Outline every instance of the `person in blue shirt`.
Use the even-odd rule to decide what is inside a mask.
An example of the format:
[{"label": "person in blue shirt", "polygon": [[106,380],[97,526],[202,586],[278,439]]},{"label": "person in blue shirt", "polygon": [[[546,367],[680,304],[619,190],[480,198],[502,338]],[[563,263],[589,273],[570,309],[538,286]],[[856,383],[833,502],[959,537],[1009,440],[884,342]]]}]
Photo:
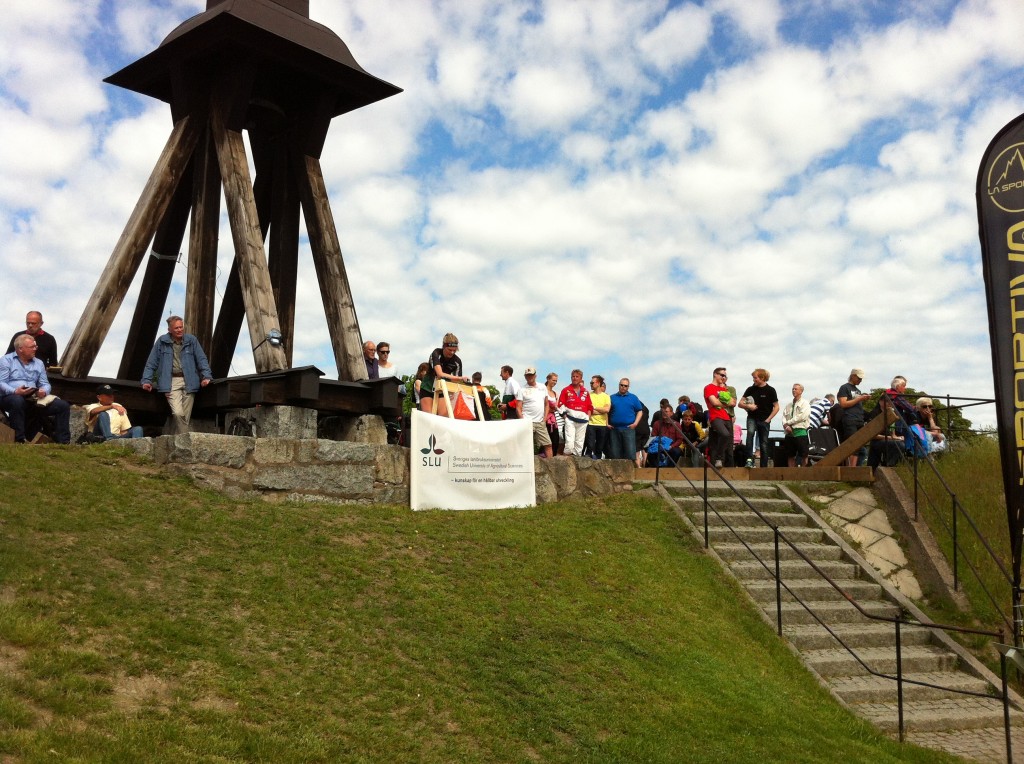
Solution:
[{"label": "person in blue shirt", "polygon": [[166,396],[173,418],[173,434],[187,432],[193,406],[195,393],[212,382],[212,372],[205,354],[197,338],[184,332],[183,319],[179,316],[172,316],[167,319],[168,333],[158,338],[146,362],[141,381],[142,389],[148,392],[155,388]]},{"label": "person in blue shirt", "polygon": [[635,433],[643,413],[643,404],[633,393],[629,392],[630,380],[624,377],[619,384],[617,392],[610,396],[611,406],[608,416],[608,424],[607,457],[614,459],[634,459],[637,451]]},{"label": "person in blue shirt", "polygon": [[0,358],[0,409],[6,412],[15,434],[15,442],[26,443],[41,415],[53,420],[55,441],[62,444],[70,444],[70,405],[61,399],[51,396],[51,388],[43,362],[36,358],[37,340],[30,334],[21,334],[14,339],[14,351]]}]

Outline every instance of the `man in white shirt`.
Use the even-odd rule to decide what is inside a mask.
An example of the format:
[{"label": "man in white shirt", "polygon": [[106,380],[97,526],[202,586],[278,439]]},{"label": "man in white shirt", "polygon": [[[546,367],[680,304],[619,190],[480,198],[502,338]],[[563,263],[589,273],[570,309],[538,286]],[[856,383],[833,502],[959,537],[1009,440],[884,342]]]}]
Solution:
[{"label": "man in white shirt", "polygon": [[552,456],[552,445],[550,436],[547,430],[546,421],[550,406],[545,386],[537,384],[535,367],[528,367],[524,372],[526,384],[519,389],[516,399],[523,419],[530,421],[532,425],[534,446],[543,450],[542,458],[548,458]]},{"label": "man in white shirt", "polygon": [[133,427],[127,415],[126,409],[120,404],[114,401],[114,397],[117,391],[109,383],[96,388],[98,403],[85,406],[87,427],[94,433],[102,436],[106,440],[141,438],[144,437],[142,428],[138,426]]}]

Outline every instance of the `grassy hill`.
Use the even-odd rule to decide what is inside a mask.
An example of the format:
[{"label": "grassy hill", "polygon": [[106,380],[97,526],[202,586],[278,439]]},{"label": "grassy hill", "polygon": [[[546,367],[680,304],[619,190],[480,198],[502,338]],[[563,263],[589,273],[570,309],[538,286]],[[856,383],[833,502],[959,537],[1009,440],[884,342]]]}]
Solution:
[{"label": "grassy hill", "polygon": [[236,502],[198,489],[105,448],[6,447],[0,455],[0,761],[602,762],[933,762],[953,759],[888,740],[835,704],[685,533],[678,519],[657,499],[633,496],[501,512],[413,513],[406,508]]}]

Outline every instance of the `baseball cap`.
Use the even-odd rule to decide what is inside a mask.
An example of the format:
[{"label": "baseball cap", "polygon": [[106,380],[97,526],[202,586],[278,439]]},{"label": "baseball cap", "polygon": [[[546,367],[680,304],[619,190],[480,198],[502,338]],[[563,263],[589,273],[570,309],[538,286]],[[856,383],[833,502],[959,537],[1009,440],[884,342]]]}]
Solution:
[{"label": "baseball cap", "polygon": [[852,368],[850,375],[852,376],[856,376],[861,379],[865,379],[865,373],[863,369],[857,368]]},{"label": "baseball cap", "polygon": [[102,394],[111,395],[117,392],[115,388],[108,384],[104,384],[96,388],[95,394],[100,395]]},{"label": "baseball cap", "polygon": [[536,372],[536,368],[532,367],[527,367],[524,371],[524,375],[534,375],[538,372]]}]

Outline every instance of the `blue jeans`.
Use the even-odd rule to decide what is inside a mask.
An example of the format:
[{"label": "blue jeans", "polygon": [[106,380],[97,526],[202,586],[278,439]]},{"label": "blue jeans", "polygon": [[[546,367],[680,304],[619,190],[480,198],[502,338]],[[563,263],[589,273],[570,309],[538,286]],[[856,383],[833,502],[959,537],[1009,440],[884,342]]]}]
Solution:
[{"label": "blue jeans", "polygon": [[110,430],[109,415],[109,411],[103,411],[99,415],[96,423],[94,427],[94,432],[101,435],[107,440],[140,438],[144,437],[142,428],[139,426],[133,426],[128,433],[121,435],[115,434]]},{"label": "blue jeans", "polygon": [[66,444],[70,443],[70,405],[59,397],[45,407],[37,406],[33,398],[28,400],[22,396],[11,394],[0,398],[0,407],[6,411],[11,425],[15,432],[16,442],[23,442],[36,433],[32,425],[38,425],[43,417],[53,420],[54,438],[57,443]]},{"label": "blue jeans", "polygon": [[636,450],[635,429],[627,428],[613,428],[608,430],[607,451],[608,458],[615,459],[627,459],[631,460],[635,458]]},{"label": "blue jeans", "polygon": [[747,422],[747,431],[746,446],[748,454],[748,458],[752,459],[755,452],[754,445],[754,441],[755,433],[757,438],[760,449],[760,457],[759,466],[763,468],[767,467],[770,454],[769,438],[770,426],[770,422],[761,422],[754,419],[748,415]]}]

